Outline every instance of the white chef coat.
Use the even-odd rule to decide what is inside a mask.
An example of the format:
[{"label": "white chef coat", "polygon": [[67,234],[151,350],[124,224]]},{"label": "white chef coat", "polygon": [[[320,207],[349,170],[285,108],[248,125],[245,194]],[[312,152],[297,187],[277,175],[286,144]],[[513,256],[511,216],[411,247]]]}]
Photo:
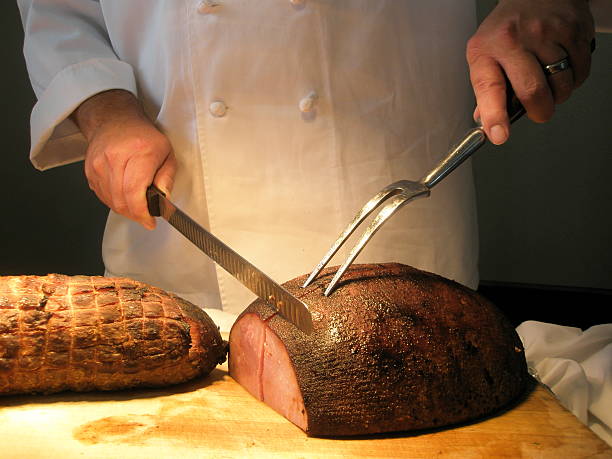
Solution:
[{"label": "white chef coat", "polygon": [[[177,205],[279,283],[310,271],[356,212],[380,188],[399,179],[420,179],[472,125],[473,98],[464,55],[467,40],[477,27],[473,0],[402,1],[398,0],[172,0],[53,0],[19,1],[25,32],[24,54],[38,100],[31,117],[33,165],[42,170],[84,159],[85,140],[68,116],[85,99],[106,89],[121,88],[137,94],[151,118],[170,139],[179,164],[172,198]],[[400,262],[438,273],[472,287],[477,285],[477,230],[471,167],[468,161],[434,189],[430,198],[414,201],[398,213],[376,235],[356,262]],[[163,221],[151,232],[111,211],[104,236],[103,257],[108,274],[142,280],[175,293],[205,308],[225,329],[254,296]],[[232,314],[228,323],[214,309]],[[348,251],[342,251],[335,261],[339,263]]]}]

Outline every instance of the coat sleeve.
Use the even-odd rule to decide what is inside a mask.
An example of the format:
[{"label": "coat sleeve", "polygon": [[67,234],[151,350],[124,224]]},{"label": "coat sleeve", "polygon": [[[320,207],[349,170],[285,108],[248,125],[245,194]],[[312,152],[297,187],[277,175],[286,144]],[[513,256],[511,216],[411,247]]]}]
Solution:
[{"label": "coat sleeve", "polygon": [[24,29],[24,54],[30,78],[37,100],[31,114],[31,142],[30,159],[36,168],[42,170],[82,160],[86,149],[86,142],[75,123],[69,119],[70,114],[85,100],[95,94],[110,89],[125,89],[137,95],[136,85],[132,66],[117,59],[110,42],[99,2],[94,0],[17,0]]}]

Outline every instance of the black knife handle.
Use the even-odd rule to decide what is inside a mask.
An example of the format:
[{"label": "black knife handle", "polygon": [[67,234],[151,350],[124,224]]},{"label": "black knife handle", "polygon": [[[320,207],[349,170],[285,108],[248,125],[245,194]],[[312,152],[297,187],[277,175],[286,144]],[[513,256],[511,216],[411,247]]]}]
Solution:
[{"label": "black knife handle", "polygon": [[506,95],[506,105],[509,119],[510,123],[512,123],[519,119],[527,112],[515,94],[510,82],[508,78],[504,72],[504,76],[506,83],[507,90]]},{"label": "black knife handle", "polygon": [[150,185],[147,190],[146,193],[147,204],[150,215],[154,217],[160,217],[161,215],[160,201],[159,197],[166,195],[154,185]]}]

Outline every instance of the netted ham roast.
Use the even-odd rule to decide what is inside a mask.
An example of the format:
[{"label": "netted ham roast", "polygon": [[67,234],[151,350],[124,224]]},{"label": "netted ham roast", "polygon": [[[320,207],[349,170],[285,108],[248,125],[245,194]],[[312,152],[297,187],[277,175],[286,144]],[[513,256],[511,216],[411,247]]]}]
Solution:
[{"label": "netted ham roast", "polygon": [[219,363],[225,361],[227,344],[223,341],[217,328],[208,315],[196,306],[178,297],[151,286],[125,278],[107,278],[96,276],[70,276],[51,274],[47,276],[0,276],[0,394],[71,391],[111,390],[138,387],[154,387],[179,383],[210,372]]},{"label": "netted ham roast", "polygon": [[314,284],[305,289],[300,288],[306,276],[289,281],[283,285],[308,305],[313,314],[314,332],[306,336],[258,299],[241,314],[230,332],[229,374],[254,396],[263,401],[309,434],[316,436],[355,435],[437,427],[477,418],[497,410],[518,396],[526,386],[528,376],[522,344],[512,326],[492,304],[474,291],[436,275],[398,264],[353,265],[337,288],[328,298],[322,294],[336,268],[326,269]]}]

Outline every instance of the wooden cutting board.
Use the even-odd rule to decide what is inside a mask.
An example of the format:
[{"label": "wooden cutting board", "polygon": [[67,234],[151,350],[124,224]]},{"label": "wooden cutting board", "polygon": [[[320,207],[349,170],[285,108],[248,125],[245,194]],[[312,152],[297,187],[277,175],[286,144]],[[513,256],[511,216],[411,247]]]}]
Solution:
[{"label": "wooden cutting board", "polygon": [[542,386],[537,386],[519,403],[505,412],[481,421],[449,429],[416,433],[403,433],[344,439],[309,438],[297,427],[251,396],[227,374],[227,365],[222,365],[206,378],[166,389],[84,394],[67,393],[45,396],[0,397],[0,458],[207,458],[356,458],[449,457],[466,458],[519,457],[556,458],[612,458],[612,449],[560,405],[556,399]]}]

